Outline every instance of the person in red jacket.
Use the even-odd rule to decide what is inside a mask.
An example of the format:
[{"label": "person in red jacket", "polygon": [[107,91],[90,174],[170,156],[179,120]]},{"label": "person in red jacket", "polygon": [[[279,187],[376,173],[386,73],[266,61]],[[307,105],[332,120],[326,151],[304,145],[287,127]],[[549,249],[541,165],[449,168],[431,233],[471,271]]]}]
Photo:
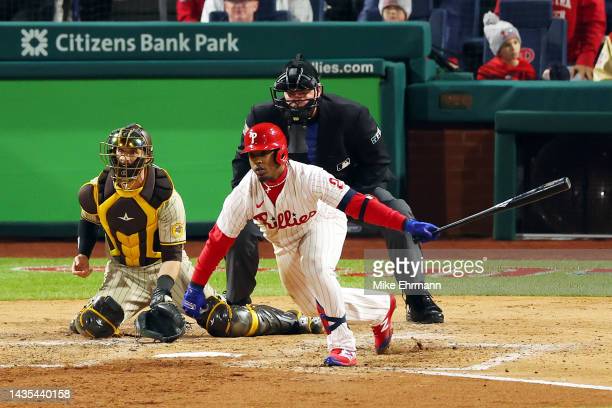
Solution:
[{"label": "person in red jacket", "polygon": [[177,21],[182,22],[200,22],[200,20],[205,0],[177,0],[176,5]]},{"label": "person in red jacket", "polygon": [[511,24],[505,21],[500,20],[494,13],[488,12],[483,19],[485,36],[495,57],[479,68],[477,75],[477,80],[492,80],[496,79],[507,80],[535,80],[537,76],[535,71],[529,62],[520,56],[521,44],[521,39],[518,30]]},{"label": "person in red jacket", "polygon": [[[605,36],[606,24],[605,0],[553,0],[553,17],[565,19],[567,23],[567,35],[568,63],[574,66],[573,72],[575,77],[579,75],[583,79],[593,80],[593,69],[600,45]],[[495,13],[499,15],[501,0],[497,0]]]}]

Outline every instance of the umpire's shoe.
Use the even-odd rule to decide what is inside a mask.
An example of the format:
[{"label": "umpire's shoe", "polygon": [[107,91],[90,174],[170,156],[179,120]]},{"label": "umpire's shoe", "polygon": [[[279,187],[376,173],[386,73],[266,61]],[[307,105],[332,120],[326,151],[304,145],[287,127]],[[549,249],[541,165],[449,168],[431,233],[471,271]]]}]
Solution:
[{"label": "umpire's shoe", "polygon": [[423,295],[410,295],[405,297],[407,307],[405,320],[423,324],[442,323],[444,322],[444,316],[441,308],[437,305],[429,294],[425,294]]}]

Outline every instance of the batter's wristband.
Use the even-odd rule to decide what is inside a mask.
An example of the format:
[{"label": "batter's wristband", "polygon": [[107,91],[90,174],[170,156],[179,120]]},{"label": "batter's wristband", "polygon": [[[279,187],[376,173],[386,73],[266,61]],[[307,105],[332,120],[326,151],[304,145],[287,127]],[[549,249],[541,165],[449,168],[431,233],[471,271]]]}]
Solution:
[{"label": "batter's wristband", "polygon": [[370,200],[370,197],[366,196],[361,206],[358,218],[359,221],[365,222],[365,215],[368,204]]},{"label": "batter's wristband", "polygon": [[81,219],[78,225],[78,253],[90,257],[97,240],[97,235],[98,229],[97,225],[88,221]]}]

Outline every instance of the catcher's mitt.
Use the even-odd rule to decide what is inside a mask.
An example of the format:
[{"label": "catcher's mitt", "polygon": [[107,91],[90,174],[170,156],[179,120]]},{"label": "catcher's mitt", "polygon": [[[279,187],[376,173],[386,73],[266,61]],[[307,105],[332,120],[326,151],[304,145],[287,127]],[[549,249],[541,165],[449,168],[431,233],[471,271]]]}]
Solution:
[{"label": "catcher's mitt", "polygon": [[176,305],[172,302],[162,302],[152,306],[150,310],[141,313],[135,321],[136,332],[140,336],[154,339],[163,342],[169,343],[174,341],[185,333],[186,327],[185,319]]}]

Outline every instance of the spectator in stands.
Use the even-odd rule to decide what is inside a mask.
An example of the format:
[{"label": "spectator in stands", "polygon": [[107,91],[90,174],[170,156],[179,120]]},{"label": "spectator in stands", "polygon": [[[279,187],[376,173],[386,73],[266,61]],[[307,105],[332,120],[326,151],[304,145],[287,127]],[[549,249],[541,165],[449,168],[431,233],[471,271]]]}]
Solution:
[{"label": "spectator in stands", "polygon": [[[605,0],[553,0],[553,17],[565,19],[567,23],[568,63],[574,66],[571,70],[574,77],[578,76],[584,79],[593,80],[593,68],[598,51],[605,34],[606,25]],[[499,15],[501,0],[497,0],[495,12]]]},{"label": "spectator in stands", "polygon": [[492,12],[488,12],[483,18],[485,36],[489,44],[491,51],[496,56],[479,68],[477,75],[477,80],[491,80],[495,79],[510,80],[535,80],[537,76],[535,71],[529,62],[520,56],[521,40],[518,30],[510,23],[499,19],[497,15]]},{"label": "spectator in stands", "polygon": [[378,4],[379,11],[384,21],[389,22],[396,22],[407,21],[410,17],[412,9],[412,0],[380,0]]},{"label": "spectator in stands", "polygon": [[177,0],[176,5],[177,21],[182,22],[199,22],[201,17],[204,4],[204,0]]},{"label": "spectator in stands", "polygon": [[[226,11],[230,22],[252,22],[254,19],[254,15],[259,5],[259,0],[206,0],[203,9],[201,16],[201,22],[209,22],[209,16],[211,12],[220,11]],[[288,10],[292,21],[309,22],[313,22],[313,14],[312,7],[309,0],[276,0],[276,10]]]}]

